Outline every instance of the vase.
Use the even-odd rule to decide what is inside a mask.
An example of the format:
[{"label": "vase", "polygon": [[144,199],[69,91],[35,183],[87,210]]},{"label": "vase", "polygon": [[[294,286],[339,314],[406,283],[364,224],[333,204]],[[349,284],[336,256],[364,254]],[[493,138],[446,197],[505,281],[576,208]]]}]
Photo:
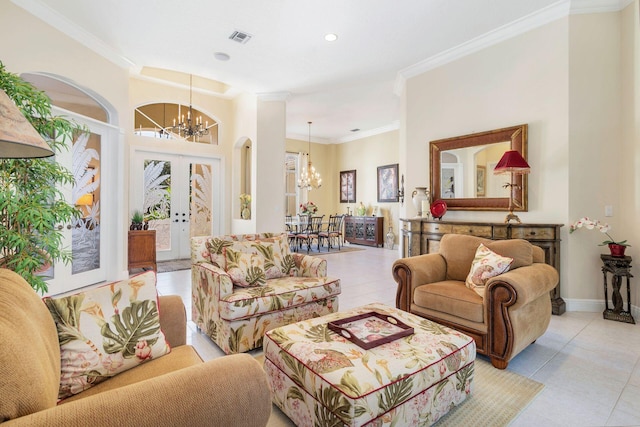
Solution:
[{"label": "vase", "polygon": [[611,243],[607,245],[609,246],[611,256],[616,257],[624,257],[626,246],[612,243]]},{"label": "vase", "polygon": [[393,229],[390,225],[387,235],[386,233],[386,244],[387,248],[392,250],[394,246],[395,240],[395,234],[393,233]]},{"label": "vase", "polygon": [[415,207],[417,211],[417,216],[419,217],[428,216],[428,210],[425,212],[423,212],[423,206],[429,206],[430,198],[430,193],[427,187],[416,187],[412,194],[412,200]]},{"label": "vase", "polygon": [[251,212],[249,208],[245,206],[245,207],[242,208],[241,213],[241,218],[246,220],[251,218]]}]

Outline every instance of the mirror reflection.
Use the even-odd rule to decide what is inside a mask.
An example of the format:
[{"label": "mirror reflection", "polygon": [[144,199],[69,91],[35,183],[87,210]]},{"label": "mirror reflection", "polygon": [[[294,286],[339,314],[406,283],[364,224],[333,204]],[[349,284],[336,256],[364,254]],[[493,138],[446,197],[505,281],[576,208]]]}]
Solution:
[{"label": "mirror reflection", "polygon": [[442,199],[465,198],[496,198],[509,197],[508,189],[503,187],[505,180],[504,176],[494,175],[493,170],[505,151],[509,150],[511,145],[510,141],[441,151],[441,186],[440,193]]},{"label": "mirror reflection", "polygon": [[[505,175],[494,175],[493,170],[505,151],[512,150],[519,152],[527,160],[527,124],[437,140],[430,142],[430,184],[432,200],[445,199],[449,210],[509,210],[509,190],[502,187],[510,179]],[[512,196],[517,211],[527,211],[527,175],[516,174],[513,178]]]}]

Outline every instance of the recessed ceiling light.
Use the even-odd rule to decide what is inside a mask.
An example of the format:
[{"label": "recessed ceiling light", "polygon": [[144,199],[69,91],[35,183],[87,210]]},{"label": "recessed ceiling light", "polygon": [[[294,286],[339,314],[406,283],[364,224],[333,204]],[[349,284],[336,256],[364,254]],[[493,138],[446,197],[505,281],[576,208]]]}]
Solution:
[{"label": "recessed ceiling light", "polygon": [[214,54],[214,58],[221,61],[228,61],[230,58],[231,57],[227,54],[223,52],[215,52]]},{"label": "recessed ceiling light", "polygon": [[336,41],[338,37],[336,34],[332,33],[329,33],[324,36],[325,40],[331,42]]}]

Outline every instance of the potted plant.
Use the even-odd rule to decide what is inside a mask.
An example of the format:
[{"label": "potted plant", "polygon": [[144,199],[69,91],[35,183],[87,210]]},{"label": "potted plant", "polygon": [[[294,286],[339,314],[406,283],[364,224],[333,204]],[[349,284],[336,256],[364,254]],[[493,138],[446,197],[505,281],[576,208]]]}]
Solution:
[{"label": "potted plant", "polygon": [[[68,264],[71,260],[71,252],[63,247],[63,224],[72,224],[80,215],[80,211],[66,201],[60,190],[61,186],[71,186],[74,181],[73,173],[51,158],[0,159],[0,267],[13,270],[25,279],[35,290],[44,294],[49,290],[42,271],[60,261]],[[14,74],[7,71],[0,61],[0,87],[8,96],[56,154],[68,148],[69,143],[85,129],[70,120],[52,115],[50,99],[44,93]]]},{"label": "potted plant", "polygon": [[626,240],[619,241],[615,241],[608,233],[611,228],[608,224],[602,223],[598,220],[593,220],[587,217],[584,217],[570,225],[569,233],[572,233],[580,228],[592,229],[596,229],[605,234],[609,238],[598,245],[601,246],[607,245],[609,248],[612,256],[623,257],[626,247],[631,246]]},{"label": "potted plant", "polygon": [[142,212],[139,210],[134,210],[132,214],[131,221],[130,230],[141,230],[143,229],[143,225],[144,219]]}]

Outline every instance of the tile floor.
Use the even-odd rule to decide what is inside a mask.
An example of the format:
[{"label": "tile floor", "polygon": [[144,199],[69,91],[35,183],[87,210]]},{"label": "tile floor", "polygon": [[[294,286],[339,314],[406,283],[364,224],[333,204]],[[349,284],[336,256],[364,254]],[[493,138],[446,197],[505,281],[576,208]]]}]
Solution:
[{"label": "tile floor", "polygon": [[[550,326],[545,334],[510,362],[508,369],[545,384],[544,391],[513,421],[512,426],[640,426],[640,325],[631,325],[603,319],[601,313],[568,312],[560,316],[552,316]],[[339,277],[341,281],[340,309],[347,309],[376,301],[395,306],[395,282],[391,275],[391,265],[397,257],[397,251],[352,245],[365,250],[320,256],[327,258],[329,275]],[[189,318],[191,308],[190,285],[190,270],[158,274],[158,289],[161,294],[177,294],[183,296]],[[189,322],[188,340],[205,360],[222,356],[223,352],[204,335],[198,332],[194,324]]]}]

